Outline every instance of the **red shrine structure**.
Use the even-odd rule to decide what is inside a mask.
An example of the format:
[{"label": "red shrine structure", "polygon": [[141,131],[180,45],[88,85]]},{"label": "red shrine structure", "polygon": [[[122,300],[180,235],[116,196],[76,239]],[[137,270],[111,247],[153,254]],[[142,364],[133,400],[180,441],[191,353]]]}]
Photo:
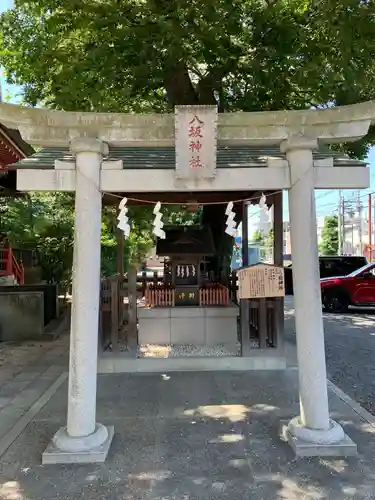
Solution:
[{"label": "red shrine structure", "polygon": [[[33,148],[22,139],[18,130],[10,129],[0,124],[0,196],[11,197],[17,196],[16,183],[16,172],[8,169],[8,166],[29,156],[35,152]],[[0,230],[0,283],[5,284],[24,284],[24,272],[22,263],[18,261],[14,253],[5,240],[4,235],[2,235]]]}]

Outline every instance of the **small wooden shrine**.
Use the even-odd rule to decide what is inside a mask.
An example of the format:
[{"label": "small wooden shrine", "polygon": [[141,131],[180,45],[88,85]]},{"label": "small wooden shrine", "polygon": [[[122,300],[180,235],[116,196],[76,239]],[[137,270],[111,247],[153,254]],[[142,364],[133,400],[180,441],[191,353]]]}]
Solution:
[{"label": "small wooden shrine", "polygon": [[229,289],[221,283],[219,278],[210,266],[210,257],[217,254],[210,226],[203,225],[193,226],[165,227],[166,238],[158,241],[156,250],[159,257],[164,257],[165,272],[161,283],[148,285],[145,296],[146,307],[139,310],[139,323],[138,338],[139,344],[179,344],[208,345],[223,344],[233,349],[237,342],[237,322],[238,308],[229,301]]},{"label": "small wooden shrine", "polygon": [[215,255],[215,247],[210,227],[204,226],[165,227],[166,236],[165,240],[158,240],[156,252],[159,257],[164,257],[164,278],[162,283],[156,286],[153,284],[149,286],[146,292],[146,305],[150,307],[199,306],[213,306],[218,305],[223,306],[229,304],[229,293],[227,288],[219,282],[207,266],[207,257]]}]

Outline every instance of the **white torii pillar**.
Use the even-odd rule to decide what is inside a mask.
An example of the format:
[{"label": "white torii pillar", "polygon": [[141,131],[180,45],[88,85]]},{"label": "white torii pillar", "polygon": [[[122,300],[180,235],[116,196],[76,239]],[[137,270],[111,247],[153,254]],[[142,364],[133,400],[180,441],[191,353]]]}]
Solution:
[{"label": "white torii pillar", "polygon": [[76,159],[75,227],[73,277],[73,296],[71,322],[68,408],[67,427],[59,429],[43,456],[43,463],[80,463],[103,462],[106,458],[113,435],[113,427],[106,427],[96,422],[97,360],[99,305],[100,298],[101,218],[102,196],[100,190],[100,174],[103,155],[108,155],[108,144],[93,138],[76,138],[70,143],[71,151]]},{"label": "white torii pillar", "polygon": [[317,140],[296,137],[281,143],[281,150],[285,153],[290,166],[291,187],[289,191],[289,208],[292,254],[295,315],[300,397],[300,415],[289,422],[285,435],[296,454],[301,456],[338,455],[351,455],[356,453],[356,446],[345,433],[338,423],[330,419],[329,414],[324,338],[319,270],[314,183],[313,150],[318,147]]}]

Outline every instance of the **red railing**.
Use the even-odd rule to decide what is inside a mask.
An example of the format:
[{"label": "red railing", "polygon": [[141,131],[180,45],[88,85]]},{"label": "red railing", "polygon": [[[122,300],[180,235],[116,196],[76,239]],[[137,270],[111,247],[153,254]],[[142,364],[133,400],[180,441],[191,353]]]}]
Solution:
[{"label": "red railing", "polygon": [[[203,288],[199,290],[199,306],[225,306],[229,305],[229,290],[223,285],[218,284],[210,288]],[[149,307],[175,307],[175,301],[174,297],[175,291],[174,289],[154,288],[150,286],[146,288],[145,297],[145,305]]]},{"label": "red railing", "polygon": [[0,276],[13,276],[19,285],[24,285],[24,268],[22,263],[18,262],[13,253],[12,248],[4,248],[0,250]]},{"label": "red railing", "polygon": [[200,306],[224,306],[229,305],[229,290],[222,285],[218,284],[211,288],[202,288],[199,292]]},{"label": "red railing", "polygon": [[174,307],[174,289],[156,289],[148,287],[145,294],[145,300],[146,306],[153,307]]}]

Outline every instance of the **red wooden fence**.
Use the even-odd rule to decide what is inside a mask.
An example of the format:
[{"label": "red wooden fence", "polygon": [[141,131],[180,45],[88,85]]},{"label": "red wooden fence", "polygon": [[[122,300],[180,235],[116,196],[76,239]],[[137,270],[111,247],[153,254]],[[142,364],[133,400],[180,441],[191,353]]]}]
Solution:
[{"label": "red wooden fence", "polygon": [[220,306],[224,306],[229,304],[229,291],[225,286],[219,285],[213,288],[200,289],[199,293],[200,301],[200,306],[214,306],[218,305]]},{"label": "red wooden fence", "polygon": [[174,289],[155,289],[148,287],[145,294],[145,300],[146,306],[155,307],[174,307]]},{"label": "red wooden fence", "polygon": [[[225,287],[221,285],[218,285],[212,288],[202,289],[199,290],[199,302],[200,306],[224,306],[229,305],[229,290]],[[168,289],[147,287],[145,294],[145,304],[149,307],[173,307],[175,304],[174,297],[175,289]]]}]

